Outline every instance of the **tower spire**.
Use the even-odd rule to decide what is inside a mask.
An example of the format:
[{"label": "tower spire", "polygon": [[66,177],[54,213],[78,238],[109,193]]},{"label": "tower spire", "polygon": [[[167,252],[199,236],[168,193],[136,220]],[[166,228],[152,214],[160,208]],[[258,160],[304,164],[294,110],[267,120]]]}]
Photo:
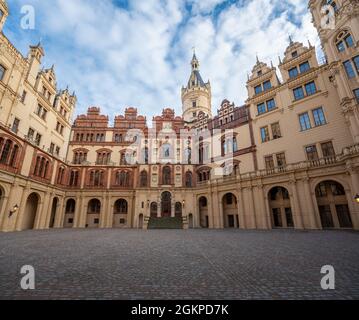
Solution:
[{"label": "tower spire", "polygon": [[193,55],[191,63],[192,69],[192,71],[197,70],[199,70],[199,61],[196,56],[195,49],[195,47],[191,48],[193,49]]}]

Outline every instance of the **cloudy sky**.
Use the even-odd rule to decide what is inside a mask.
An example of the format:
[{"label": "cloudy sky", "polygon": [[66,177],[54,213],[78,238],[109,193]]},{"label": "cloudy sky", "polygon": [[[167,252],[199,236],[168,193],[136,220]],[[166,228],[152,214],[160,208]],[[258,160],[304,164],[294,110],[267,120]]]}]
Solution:
[{"label": "cloudy sky", "polygon": [[[12,0],[8,2],[11,12],[4,32],[21,52],[26,56],[29,44],[36,44],[41,38],[46,54],[43,67],[50,67],[54,62],[59,89],[69,85],[71,90],[75,90],[78,97],[77,114],[85,112],[88,106],[100,106],[103,113],[109,114],[112,119],[115,114],[122,113],[126,106],[135,106],[150,120],[153,115],[159,114],[164,107],[171,107],[181,114],[181,104],[180,89],[188,80],[193,47],[195,47],[197,56],[200,60],[202,78],[211,80],[214,111],[225,97],[239,105],[245,101],[247,93],[245,85],[248,72],[252,69],[256,59],[256,53],[263,62],[278,64],[278,55],[282,56],[288,44],[288,36],[292,35],[294,40],[306,43],[308,39],[319,48],[319,43],[305,0],[120,0]],[[21,30],[21,9],[23,5],[33,5],[36,17],[34,30]]]}]

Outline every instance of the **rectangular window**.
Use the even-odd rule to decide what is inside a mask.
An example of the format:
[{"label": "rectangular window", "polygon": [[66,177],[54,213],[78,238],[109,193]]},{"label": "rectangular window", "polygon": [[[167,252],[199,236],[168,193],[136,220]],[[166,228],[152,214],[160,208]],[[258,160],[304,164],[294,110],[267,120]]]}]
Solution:
[{"label": "rectangular window", "polygon": [[289,76],[290,78],[294,78],[298,76],[298,71],[297,67],[295,67],[289,70]]},{"label": "rectangular window", "polygon": [[255,94],[258,94],[262,92],[262,87],[263,86],[259,85],[255,87]]},{"label": "rectangular window", "polygon": [[57,155],[61,154],[60,153],[60,147],[56,146],[55,153]]},{"label": "rectangular window", "polygon": [[17,118],[15,118],[13,122],[12,128],[11,130],[15,133],[19,132],[18,131],[20,120]]},{"label": "rectangular window", "polygon": [[271,124],[272,135],[273,139],[277,139],[281,138],[281,132],[279,123],[278,122],[276,123]]},{"label": "rectangular window", "polygon": [[270,141],[269,131],[268,126],[264,127],[260,129],[261,135],[262,144],[264,142]]},{"label": "rectangular window", "polygon": [[266,112],[266,108],[265,103],[262,103],[257,105],[258,114],[262,114]]},{"label": "rectangular window", "polygon": [[357,71],[359,74],[359,56],[357,56],[353,58],[354,63]]},{"label": "rectangular window", "polygon": [[354,46],[354,42],[352,37],[351,35],[347,35],[349,36],[345,37],[345,39],[344,39],[348,48],[351,47],[352,47]]},{"label": "rectangular window", "polygon": [[359,102],[359,88],[354,90],[354,94],[358,102]]},{"label": "rectangular window", "polygon": [[305,88],[307,96],[309,96],[315,94],[317,91],[316,86],[314,80],[313,82],[307,83],[305,86]]},{"label": "rectangular window", "polygon": [[285,153],[280,153],[276,155],[277,163],[278,167],[283,167],[287,164],[286,163]]},{"label": "rectangular window", "polygon": [[40,145],[42,136],[38,133],[37,132],[35,140],[35,143],[38,147]]},{"label": "rectangular window", "polygon": [[195,108],[197,105],[196,101],[193,101],[192,103],[192,107]]},{"label": "rectangular window", "polygon": [[301,129],[301,131],[305,131],[309,129],[311,129],[311,125],[309,115],[306,111],[306,113],[301,114],[300,113],[299,118]]},{"label": "rectangular window", "polygon": [[326,121],[322,107],[315,109],[312,111],[314,120],[315,126],[319,126],[327,124],[326,123]]},{"label": "rectangular window", "polygon": [[310,68],[309,62],[307,61],[305,62],[301,64],[300,63],[299,69],[300,67],[300,72],[302,73],[307,72]]},{"label": "rectangular window", "polygon": [[265,103],[267,103],[267,110],[270,111],[276,108],[275,100],[274,99],[270,99],[272,100],[269,100]]},{"label": "rectangular window", "polygon": [[54,143],[52,143],[50,144],[49,153],[53,154],[55,147]]},{"label": "rectangular window", "polygon": [[309,161],[318,160],[318,154],[317,149],[315,145],[310,145],[312,146],[308,146],[305,148],[306,152],[307,158]]},{"label": "rectangular window", "polygon": [[339,41],[341,42],[337,43],[337,48],[339,52],[344,52],[345,50],[345,46],[343,42],[344,41]]},{"label": "rectangular window", "polygon": [[36,115],[41,116],[42,108],[42,106],[40,105],[37,106]]},{"label": "rectangular window", "polygon": [[348,77],[350,79],[355,77],[355,74],[351,61],[350,62],[349,60],[344,62],[344,66]]},{"label": "rectangular window", "polygon": [[299,87],[293,90],[295,100],[299,100],[304,98],[304,92],[302,87]]},{"label": "rectangular window", "polygon": [[34,133],[34,130],[31,128],[29,128],[27,136],[30,140],[33,139],[35,131]]},{"label": "rectangular window", "polygon": [[21,97],[21,102],[24,103],[26,98],[27,92],[24,90]]},{"label": "rectangular window", "polygon": [[271,83],[269,80],[263,83],[263,85],[264,91],[268,90],[272,88]]},{"label": "rectangular window", "polygon": [[275,169],[274,168],[274,162],[272,154],[271,156],[266,156],[265,159],[265,166],[267,170]]},{"label": "rectangular window", "polygon": [[4,81],[3,80],[5,73],[6,70],[5,67],[4,68],[1,64],[0,67],[0,81]]},{"label": "rectangular window", "polygon": [[329,142],[321,143],[321,147],[323,155],[323,157],[334,157],[335,155],[335,153],[333,145],[331,141]]}]

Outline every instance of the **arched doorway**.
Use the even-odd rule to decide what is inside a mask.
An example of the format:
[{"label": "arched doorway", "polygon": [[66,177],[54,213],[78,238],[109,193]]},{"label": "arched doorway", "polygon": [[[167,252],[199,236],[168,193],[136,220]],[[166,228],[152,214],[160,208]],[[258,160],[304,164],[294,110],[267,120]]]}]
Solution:
[{"label": "arched doorway", "polygon": [[73,199],[68,199],[66,203],[65,212],[64,228],[73,228],[75,210],[76,206],[76,201]]},{"label": "arched doorway", "polygon": [[200,226],[203,228],[208,228],[209,226],[208,207],[208,202],[206,197],[203,196],[199,198],[199,210]]},{"label": "arched doorway", "polygon": [[334,181],[325,181],[318,184],[315,190],[322,228],[324,229],[335,228],[353,228],[353,226],[348,204],[345,190],[343,186],[339,183]]},{"label": "arched doorway", "polygon": [[163,192],[161,198],[161,213],[162,217],[171,217],[171,201],[172,197],[170,192]]},{"label": "arched doorway", "polygon": [[49,228],[54,228],[56,216],[58,205],[59,200],[56,196],[53,200],[52,204],[51,213],[50,217]]},{"label": "arched doorway", "polygon": [[140,214],[139,217],[139,222],[138,227],[139,229],[143,229],[143,223],[144,219],[143,214]]},{"label": "arched doorway", "polygon": [[36,228],[35,227],[35,222],[38,209],[39,199],[39,197],[37,193],[31,193],[28,197],[26,202],[23,220],[22,223],[22,230],[27,230]]},{"label": "arched doorway", "polygon": [[294,223],[292,213],[290,198],[289,193],[287,189],[283,187],[273,187],[269,192],[268,196],[271,213],[272,228],[294,228]]},{"label": "arched doorway", "polygon": [[100,221],[101,203],[98,199],[91,199],[88,204],[87,213],[86,228],[98,228],[99,226]]},{"label": "arched doorway", "polygon": [[224,228],[237,228],[239,227],[239,223],[237,203],[237,199],[235,195],[231,193],[228,193],[223,196],[222,202],[223,214],[224,224]]},{"label": "arched doorway", "polygon": [[189,214],[188,218],[189,216],[189,227],[190,229],[194,228],[193,215],[191,214]]},{"label": "arched doorway", "polygon": [[175,217],[180,218],[182,217],[182,204],[180,202],[176,202],[175,207]]},{"label": "arched doorway", "polygon": [[113,226],[114,228],[125,227],[127,226],[127,221],[128,207],[128,203],[127,201],[123,199],[120,199],[116,201],[114,205],[113,220]]},{"label": "arched doorway", "polygon": [[157,202],[152,202],[150,208],[150,216],[153,218],[157,218],[157,213],[158,207]]}]

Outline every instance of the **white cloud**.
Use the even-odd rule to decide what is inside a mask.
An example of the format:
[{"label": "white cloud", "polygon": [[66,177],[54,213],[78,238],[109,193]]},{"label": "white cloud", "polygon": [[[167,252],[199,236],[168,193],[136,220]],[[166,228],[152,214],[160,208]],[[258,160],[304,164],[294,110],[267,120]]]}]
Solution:
[{"label": "white cloud", "polygon": [[[117,7],[110,1],[80,0],[65,1],[61,0],[42,1],[34,0],[14,0],[9,7],[32,2],[36,9],[38,20],[38,35],[43,37],[46,54],[45,62],[49,64],[55,62],[59,83],[63,86],[67,85],[76,90],[79,100],[78,113],[84,113],[89,105],[97,105],[102,107],[104,113],[115,114],[122,113],[125,106],[135,106],[150,119],[154,115],[159,114],[163,108],[169,106],[176,109],[176,113],[181,113],[180,87],[186,84],[190,71],[191,47],[196,46],[197,55],[201,62],[201,72],[204,79],[210,79],[213,90],[213,110],[216,110],[222,100],[226,98],[239,104],[243,103],[247,95],[245,84],[247,78],[246,73],[251,70],[257,53],[261,59],[268,63],[272,60],[276,64],[288,44],[288,35],[293,35],[294,39],[305,43],[308,38],[313,44],[320,45],[309,14],[306,1],[298,0],[241,0],[231,5],[222,0],[187,0],[192,6],[192,12],[186,11],[186,0],[129,0],[129,10]],[[16,45],[23,46],[23,42],[34,38],[34,34],[19,34],[14,30],[10,30]],[[222,9],[218,16],[213,16],[214,8],[220,4]],[[296,23],[290,20],[295,16]]]}]

